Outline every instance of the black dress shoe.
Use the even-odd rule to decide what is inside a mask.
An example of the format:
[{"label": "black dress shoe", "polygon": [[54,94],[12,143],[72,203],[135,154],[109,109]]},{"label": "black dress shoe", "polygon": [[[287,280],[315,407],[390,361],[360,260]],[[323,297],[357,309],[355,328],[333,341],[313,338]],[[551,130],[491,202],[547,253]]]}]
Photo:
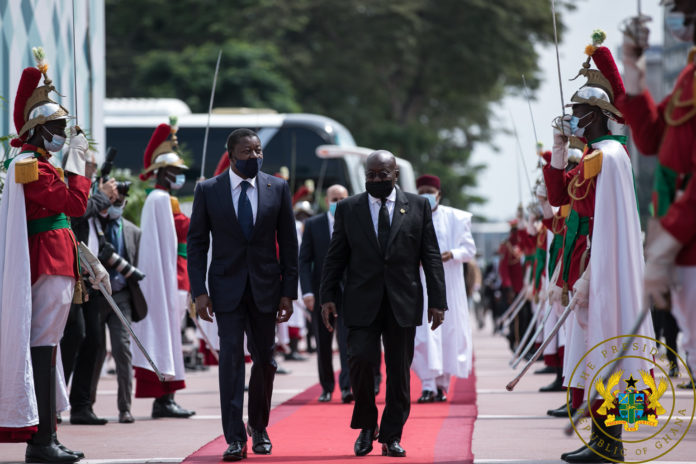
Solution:
[{"label": "black dress shoe", "polygon": [[308,358],[301,355],[298,352],[294,351],[290,353],[285,355],[284,358],[287,361],[306,361],[309,359]]},{"label": "black dress shoe", "polygon": [[354,445],[354,451],[356,456],[364,456],[371,452],[373,448],[373,441],[377,439],[378,435],[378,427],[373,428],[362,429]]},{"label": "black dress shoe", "polygon": [[[291,374],[291,370],[283,368],[282,366],[278,366],[277,371],[276,369],[276,374],[281,375],[287,375]],[[248,391],[248,386],[247,386],[245,391]]]},{"label": "black dress shoe", "polygon": [[240,441],[230,443],[226,451],[224,452],[222,457],[223,461],[238,461],[247,458],[247,443]]},{"label": "black dress shoe", "polygon": [[330,402],[332,398],[332,393],[324,390],[318,399],[319,402]]},{"label": "black dress shoe", "polygon": [[[547,411],[547,415],[554,417],[568,417],[568,413],[567,404],[563,403],[559,408],[553,409]],[[576,409],[572,408],[571,409],[571,414],[574,415],[576,411]]]},{"label": "black dress shoe", "polygon": [[152,418],[188,418],[195,414],[195,412],[184,409],[175,402],[171,394],[156,399],[153,403],[152,414]]},{"label": "black dress shoe", "polygon": [[252,451],[256,454],[262,454],[267,455],[271,454],[272,444],[266,430],[257,430],[253,428],[247,423],[247,433],[251,436],[252,440]]},{"label": "black dress shoe", "polygon": [[588,448],[586,447],[588,446],[584,445],[583,446],[574,451],[566,452],[561,455],[561,459],[564,460],[570,455],[575,454],[582,452]]},{"label": "black dress shoe", "polygon": [[431,403],[435,401],[435,397],[434,392],[433,392],[429,390],[423,390],[422,393],[421,397],[416,401],[419,403]]},{"label": "black dress shoe", "polygon": [[119,417],[118,421],[119,423],[128,424],[135,422],[134,418],[130,412],[131,411],[121,411],[123,412],[119,412]]},{"label": "black dress shoe", "polygon": [[354,399],[354,395],[350,389],[345,389],[341,391],[341,399],[343,403],[347,404],[351,403]]},{"label": "black dress shoe", "polygon": [[406,457],[406,452],[401,446],[399,440],[395,440],[397,439],[382,444],[382,456],[399,457]]},{"label": "black dress shoe", "polygon": [[48,445],[35,444],[30,442],[27,443],[27,447],[25,453],[25,463],[71,463],[76,462],[80,459],[76,454],[68,453],[55,443],[51,441]]},{"label": "black dress shoe", "polygon": [[591,438],[587,446],[574,453],[565,455],[562,459],[570,463],[604,463],[609,461],[614,462],[624,462],[624,455],[625,451],[621,441],[623,425],[606,426],[602,424],[596,424],[593,420]]},{"label": "black dress shoe", "polygon": [[676,365],[672,365],[669,370],[668,376],[674,378],[679,377],[679,369]]},{"label": "black dress shoe", "polygon": [[70,419],[70,423],[74,425],[103,425],[107,424],[108,420],[104,418],[100,418],[95,415],[91,408],[85,408],[83,409],[78,409],[71,411]]},{"label": "black dress shoe", "polygon": [[556,372],[555,368],[554,368],[550,366],[545,366],[544,368],[538,369],[534,371],[534,374],[555,374]]},{"label": "black dress shoe", "polygon": [[437,393],[435,397],[435,401],[438,402],[443,402],[447,401],[447,397],[443,389],[439,388],[437,389]]}]

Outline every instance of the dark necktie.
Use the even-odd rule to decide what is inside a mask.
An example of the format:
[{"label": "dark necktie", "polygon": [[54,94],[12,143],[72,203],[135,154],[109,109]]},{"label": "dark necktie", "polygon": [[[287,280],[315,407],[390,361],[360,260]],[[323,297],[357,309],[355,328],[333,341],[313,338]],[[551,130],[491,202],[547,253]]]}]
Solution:
[{"label": "dark necktie", "polygon": [[241,182],[241,190],[238,202],[238,220],[244,234],[248,240],[251,236],[253,225],[253,215],[250,201],[246,193],[250,183],[246,180]]},{"label": "dark necktie", "polygon": [[385,254],[390,231],[390,225],[389,214],[387,206],[387,200],[382,198],[379,212],[378,223],[378,240],[382,250]]}]

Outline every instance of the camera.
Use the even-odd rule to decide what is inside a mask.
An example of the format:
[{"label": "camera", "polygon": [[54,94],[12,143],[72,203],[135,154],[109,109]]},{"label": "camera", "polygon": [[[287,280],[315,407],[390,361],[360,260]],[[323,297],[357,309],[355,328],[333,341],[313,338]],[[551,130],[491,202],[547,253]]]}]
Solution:
[{"label": "camera", "polygon": [[117,154],[117,150],[113,147],[109,147],[105,156],[105,160],[101,168],[101,178],[104,182],[108,180],[110,172],[113,168],[115,159]]},{"label": "camera", "polygon": [[132,183],[131,181],[116,181],[116,187],[119,194],[119,195],[124,196],[128,196],[128,193]]},{"label": "camera", "polygon": [[137,282],[145,278],[145,274],[127,261],[116,252],[112,244],[106,241],[103,245],[99,253],[99,260],[107,266],[116,270],[126,278],[133,277]]}]

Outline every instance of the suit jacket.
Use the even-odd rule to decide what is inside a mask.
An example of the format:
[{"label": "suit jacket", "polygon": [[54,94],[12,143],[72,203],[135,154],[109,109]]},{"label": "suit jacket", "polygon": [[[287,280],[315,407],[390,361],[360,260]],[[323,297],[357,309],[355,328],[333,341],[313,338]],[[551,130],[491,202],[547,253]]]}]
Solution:
[{"label": "suit jacket", "polygon": [[[138,267],[138,261],[139,245],[141,234],[141,230],[129,220],[122,218],[123,224],[123,230],[124,244],[127,256],[123,257],[134,266]],[[147,314],[148,309],[147,304],[138,282],[132,278],[127,278],[127,287],[131,294],[132,306],[132,310],[131,318],[133,322],[137,322],[143,319]]]},{"label": "suit jacket", "polygon": [[381,250],[370,214],[368,194],[362,193],[339,202],[336,211],[333,236],[324,262],[321,289],[321,302],[336,302],[340,281],[345,269],[347,274],[343,296],[343,314],[346,327],[365,327],[370,325],[378,313],[385,291],[398,324],[403,327],[414,327],[421,324],[423,316],[423,293],[419,270],[422,264],[426,279],[428,299],[428,307],[447,309],[444,272],[436,235],[434,230],[430,205],[426,199],[397,189],[394,211],[386,251]]},{"label": "suit jacket", "polygon": [[[301,288],[303,294],[312,293],[315,295],[315,311],[319,311],[320,305],[320,297],[319,292],[321,284],[321,280],[324,260],[328,250],[331,236],[330,237],[328,213],[324,213],[310,218],[306,220],[300,248],[299,260],[300,280]],[[336,303],[340,303],[342,292],[342,285],[339,285],[338,295]],[[340,311],[342,305],[338,304],[338,310]]]},{"label": "suit jacket", "polygon": [[[246,239],[237,218],[232,199],[230,175],[227,171],[196,186],[190,225],[187,238],[188,271],[192,294],[196,297],[210,292],[214,312],[231,312],[239,305],[248,281],[256,304],[261,312],[269,313],[277,310],[281,296],[297,299],[298,275],[298,250],[297,235],[288,184],[283,180],[261,172],[257,174],[258,205],[256,219],[250,239]],[[206,285],[207,256],[212,234],[212,258],[208,272],[208,291]]]}]

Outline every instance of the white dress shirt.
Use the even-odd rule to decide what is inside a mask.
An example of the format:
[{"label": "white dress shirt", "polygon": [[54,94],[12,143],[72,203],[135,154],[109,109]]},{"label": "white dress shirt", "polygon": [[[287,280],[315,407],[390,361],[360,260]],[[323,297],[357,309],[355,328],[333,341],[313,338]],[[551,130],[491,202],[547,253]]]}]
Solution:
[{"label": "white dress shirt", "polygon": [[251,205],[253,220],[254,225],[257,216],[258,200],[258,191],[256,187],[256,177],[247,179],[244,179],[239,176],[230,168],[229,171],[230,175],[231,191],[235,212],[238,216],[238,204],[241,191],[241,183],[246,180],[250,184],[247,188],[246,193]]},{"label": "white dress shirt", "polygon": [[325,213],[327,214],[329,229],[329,238],[331,238],[333,233],[334,224],[335,220],[333,215],[329,212]]},{"label": "white dress shirt", "polygon": [[[368,194],[369,201],[370,207],[370,211],[375,232],[376,236],[378,236],[378,228],[379,212],[382,204],[381,199],[376,198]],[[395,206],[396,194],[396,190],[394,187],[391,192],[386,199],[386,204],[389,216],[390,226],[392,221]]]}]

